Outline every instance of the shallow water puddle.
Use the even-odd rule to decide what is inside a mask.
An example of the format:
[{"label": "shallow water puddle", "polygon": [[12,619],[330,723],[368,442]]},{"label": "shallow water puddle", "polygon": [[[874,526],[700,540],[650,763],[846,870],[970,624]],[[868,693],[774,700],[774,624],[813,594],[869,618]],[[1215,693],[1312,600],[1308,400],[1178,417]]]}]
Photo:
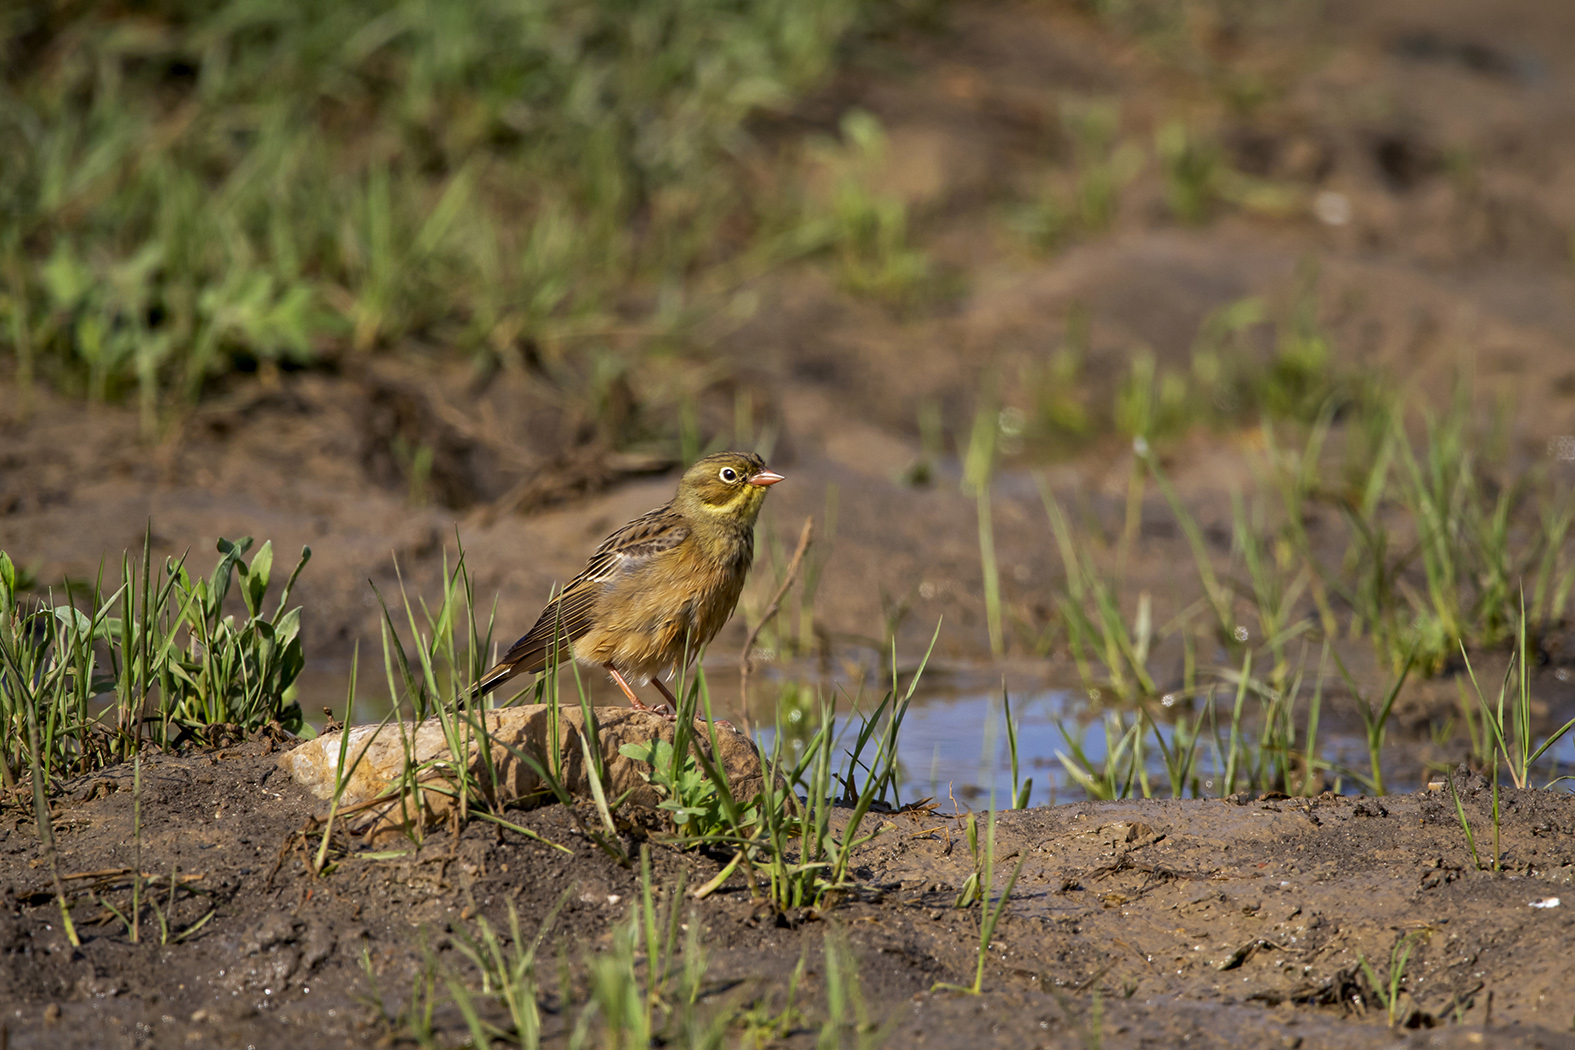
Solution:
[{"label": "shallow water puddle", "polygon": [[[1009,808],[1016,792],[1031,779],[1028,805],[1048,805],[1091,798],[1089,789],[1071,774],[1061,756],[1076,761],[1077,748],[1095,770],[1102,769],[1113,747],[1121,754],[1122,742],[1119,729],[1106,730],[1103,710],[1095,710],[1081,690],[1048,689],[1020,694],[1011,701],[1011,713],[1017,727],[1018,770],[1014,782],[1004,706],[999,692],[927,697],[921,688],[901,725],[897,747],[901,804],[932,797],[948,810],[951,799],[963,810],[995,807]],[[1198,742],[1194,760],[1198,792],[1205,797],[1219,796],[1220,754],[1228,746],[1229,726],[1221,726],[1218,741],[1211,736]],[[1170,798],[1171,790],[1163,751],[1156,745],[1153,728],[1146,728],[1139,749],[1150,795]],[[1320,733],[1320,755],[1328,761],[1357,769],[1366,761],[1365,741],[1357,735]],[[838,713],[837,724],[839,756],[845,761],[854,745],[862,719],[858,714]],[[1157,729],[1167,748],[1176,748],[1176,728],[1162,722]],[[755,732],[763,752],[770,753],[775,731],[762,729]],[[1146,793],[1136,772],[1126,795],[1141,797]],[[1360,786],[1347,776],[1339,786],[1353,792]],[[867,765],[876,747],[872,740],[861,759]],[[1420,784],[1393,784],[1390,790],[1413,790]]]},{"label": "shallow water puddle", "polygon": [[[1118,756],[1114,795],[1173,797],[1165,751],[1177,752],[1177,729],[1159,708],[1158,741],[1151,722],[1137,739],[1124,736],[1136,717],[1133,707],[1097,704],[1085,690],[1043,687],[1012,691],[1011,712],[1017,731],[1018,767],[1015,784],[1001,688],[981,685],[988,677],[969,674],[931,690],[921,684],[902,722],[897,749],[899,803],[934,798],[943,809],[978,810],[1010,807],[1019,787],[1032,780],[1027,803],[1035,806],[1083,800],[1096,794],[1070,772],[1063,756],[1100,779],[1113,748]],[[1343,794],[1358,794],[1364,786],[1352,773],[1367,773],[1366,743],[1359,726],[1342,725],[1327,712],[1318,736],[1318,756],[1332,767],[1327,783]],[[1184,796],[1218,797],[1230,741],[1229,706],[1217,710],[1217,722],[1204,721]],[[321,727],[326,706],[342,719],[348,674],[339,668],[318,668],[302,676],[298,698],[310,724]],[[1385,745],[1386,789],[1409,792],[1423,787],[1418,742],[1405,743],[1392,733]],[[842,708],[836,715],[838,769],[846,764],[871,705],[863,704],[860,713]],[[1566,735],[1539,763],[1539,784],[1575,766],[1575,738]],[[598,674],[582,679],[594,703],[622,706],[622,697]],[[356,702],[354,722],[376,722],[387,712],[386,700],[376,696]],[[796,718],[788,711],[790,747],[801,748],[813,732],[808,709]],[[774,747],[775,729],[761,725],[764,705],[755,700],[754,734],[764,754]],[[1254,757],[1258,746],[1258,725],[1244,723],[1243,735]],[[714,715],[743,725],[737,710],[719,704]],[[872,738],[859,758],[864,767],[873,762],[878,740]],[[730,691],[722,674],[712,674],[718,701]],[[1140,758],[1136,770],[1125,761],[1126,750],[1136,747]]]}]

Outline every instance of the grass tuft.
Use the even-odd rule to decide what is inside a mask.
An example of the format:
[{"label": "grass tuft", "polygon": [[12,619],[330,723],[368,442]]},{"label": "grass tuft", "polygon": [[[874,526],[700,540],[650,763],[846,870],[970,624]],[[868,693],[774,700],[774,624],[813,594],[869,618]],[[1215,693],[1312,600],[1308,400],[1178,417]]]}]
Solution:
[{"label": "grass tuft", "polygon": [[[0,748],[0,780],[13,785],[22,769],[35,765],[46,779],[92,771],[133,757],[145,743],[167,748],[185,740],[206,741],[218,734],[246,734],[272,722],[293,733],[304,728],[300,707],[291,698],[293,684],[304,666],[299,607],[287,608],[291,592],[311,553],[307,548],[268,610],[274,563],[268,541],[247,561],[252,539],[219,540],[220,559],[209,577],[193,577],[182,557],[155,570],[148,539],[138,560],[123,556],[121,585],[106,595],[102,572],[87,594],[68,584],[63,602],[52,593],[32,602],[17,590],[18,576],[11,558],[0,551],[0,725],[6,729]],[[29,738],[29,720],[37,720],[37,740]],[[233,587],[242,609],[228,602]]]}]

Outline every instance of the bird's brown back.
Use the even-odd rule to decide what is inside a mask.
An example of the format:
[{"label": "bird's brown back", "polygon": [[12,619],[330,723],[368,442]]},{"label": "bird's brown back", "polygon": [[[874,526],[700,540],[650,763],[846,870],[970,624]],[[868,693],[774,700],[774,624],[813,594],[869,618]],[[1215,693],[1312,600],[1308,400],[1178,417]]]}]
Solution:
[{"label": "bird's brown back", "polygon": [[626,524],[597,547],[585,568],[548,603],[534,624],[482,678],[477,687],[484,692],[521,673],[538,673],[572,655],[583,662],[610,665],[627,674],[650,678],[672,664],[690,659],[719,632],[734,610],[753,556],[753,526],[765,486],[781,478],[772,474],[759,489],[746,487],[755,473],[768,473],[758,455],[724,452],[698,461],[686,474],[673,501]]},{"label": "bird's brown back", "polygon": [[626,575],[638,574],[640,569],[677,548],[691,535],[670,502],[633,520],[604,541],[592,555],[586,567],[548,603],[530,630],[512,645],[499,663],[510,667],[510,674],[538,673],[570,656],[565,643],[572,643],[589,633],[597,622],[607,585]]}]

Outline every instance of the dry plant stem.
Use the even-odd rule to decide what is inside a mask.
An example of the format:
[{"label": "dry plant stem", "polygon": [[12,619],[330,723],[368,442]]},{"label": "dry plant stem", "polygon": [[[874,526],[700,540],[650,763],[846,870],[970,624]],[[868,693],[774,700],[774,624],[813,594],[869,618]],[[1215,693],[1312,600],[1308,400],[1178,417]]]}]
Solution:
[{"label": "dry plant stem", "polygon": [[141,819],[142,785],[141,754],[139,748],[134,755],[133,831],[134,845],[134,863],[131,940],[133,944],[140,943],[140,913],[142,882],[142,852]]},{"label": "dry plant stem", "polygon": [[813,517],[808,517],[803,525],[797,546],[790,560],[783,579],[760,620],[748,634],[740,654],[740,701],[744,716],[744,732],[746,736],[751,734],[747,685],[752,669],[751,653],[759,633],[779,611],[781,602],[795,580],[812,541],[813,531]]},{"label": "dry plant stem", "polygon": [[52,813],[47,802],[42,761],[39,751],[39,738],[36,705],[30,703],[28,709],[28,728],[31,757],[30,765],[35,813],[40,841],[43,846],[61,916],[63,928],[71,945],[79,948],[80,942],[72,921],[59,872],[56,848],[52,827]]}]

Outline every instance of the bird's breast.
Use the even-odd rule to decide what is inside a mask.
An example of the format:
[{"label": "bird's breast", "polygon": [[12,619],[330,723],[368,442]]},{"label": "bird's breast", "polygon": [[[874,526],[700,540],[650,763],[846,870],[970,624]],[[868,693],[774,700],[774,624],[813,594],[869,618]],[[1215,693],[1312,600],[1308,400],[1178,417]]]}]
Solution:
[{"label": "bird's breast", "polygon": [[699,649],[711,641],[731,617],[741,593],[752,558],[752,543],[734,543],[724,551],[703,551],[699,545],[687,545],[608,582],[599,599],[594,628],[574,645],[576,656],[588,663],[611,663],[628,673],[648,678],[677,663],[693,659]]}]

